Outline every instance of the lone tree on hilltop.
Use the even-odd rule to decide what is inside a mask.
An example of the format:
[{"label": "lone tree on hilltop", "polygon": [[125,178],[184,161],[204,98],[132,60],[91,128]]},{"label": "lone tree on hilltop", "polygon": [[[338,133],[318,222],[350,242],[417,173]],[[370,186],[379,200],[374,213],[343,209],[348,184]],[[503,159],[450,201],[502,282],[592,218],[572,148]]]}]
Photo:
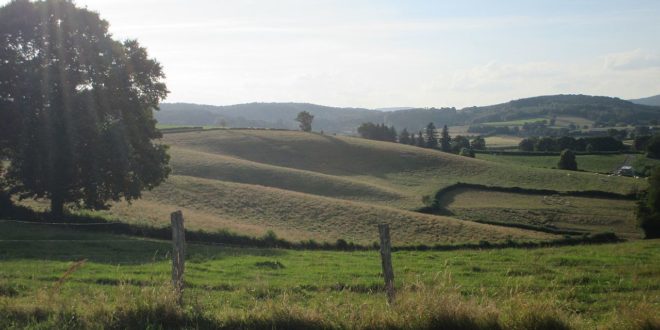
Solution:
[{"label": "lone tree on hilltop", "polygon": [[438,144],[436,129],[435,125],[431,122],[427,125],[426,130],[426,134],[425,147],[430,148],[437,148]]},{"label": "lone tree on hilltop", "polygon": [[449,134],[447,125],[444,125],[442,131],[440,141],[440,147],[442,151],[446,152],[450,152],[451,150],[451,138]]},{"label": "lone tree on hilltop", "polygon": [[313,115],[306,111],[301,111],[303,112],[299,112],[295,120],[299,122],[299,126],[302,131],[307,132],[311,132],[312,128],[312,124],[314,117]]},{"label": "lone tree on hilltop", "polygon": [[637,204],[637,218],[640,226],[644,232],[647,239],[656,238],[660,238],[660,168],[656,168],[648,179],[649,185],[648,190],[640,194],[640,198]]},{"label": "lone tree on hilltop", "polygon": [[142,190],[152,188],[161,183],[170,172],[166,147],[153,142],[162,135],[156,128],[153,112],[168,92],[163,82],[164,74],[159,63],[148,57],[146,50],[134,40],[121,42],[114,40],[108,30],[108,22],[100,19],[98,14],[75,6],[73,2],[62,0],[48,0],[36,2],[15,0],[0,8],[0,121],[3,125],[0,136],[9,161],[6,178],[9,191],[21,198],[49,198],[51,203],[51,213],[56,216],[63,214],[65,204],[72,203],[84,208],[101,209],[108,207],[108,201],[139,199]]},{"label": "lone tree on hilltop", "polygon": [[576,155],[569,149],[566,149],[562,151],[560,155],[560,159],[558,163],[558,167],[559,169],[576,171],[577,169]]}]

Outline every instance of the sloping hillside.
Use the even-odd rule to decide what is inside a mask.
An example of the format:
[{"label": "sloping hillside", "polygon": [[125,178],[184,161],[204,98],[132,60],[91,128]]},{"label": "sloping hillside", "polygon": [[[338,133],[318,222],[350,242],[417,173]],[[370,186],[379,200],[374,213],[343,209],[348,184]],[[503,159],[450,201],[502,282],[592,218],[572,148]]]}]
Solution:
[{"label": "sloping hillside", "polygon": [[577,95],[551,95],[534,97],[516,100],[501,104],[483,107],[478,107],[463,109],[472,122],[476,123],[509,121],[539,117],[564,116],[570,116],[587,119],[600,123],[612,123],[639,124],[646,123],[651,120],[660,120],[660,107],[647,106],[616,98],[601,96]]},{"label": "sloping hillside", "polygon": [[190,228],[210,230],[225,229],[252,235],[262,235],[270,228],[281,236],[294,241],[309,239],[331,241],[342,238],[368,245],[377,240],[375,226],[379,222],[388,222],[397,234],[394,239],[397,244],[424,243],[454,243],[488,241],[549,239],[552,235],[526,230],[484,225],[447,217],[426,215],[412,211],[423,206],[422,198],[446,186],[460,181],[502,186],[515,186],[569,190],[591,189],[627,193],[640,183],[634,179],[524,167],[484,161],[411,146],[346,137],[340,137],[292,131],[250,130],[209,130],[194,132],[165,134],[163,141],[171,146],[173,174],[167,183],[145,194],[145,198],[130,205],[118,204],[111,209],[112,216],[127,221],[145,221],[157,225],[167,225],[169,211],[183,208]]},{"label": "sloping hillside", "polygon": [[660,106],[660,95],[654,95],[656,96],[652,96],[644,98],[634,99],[628,101],[638,104],[652,106]]}]

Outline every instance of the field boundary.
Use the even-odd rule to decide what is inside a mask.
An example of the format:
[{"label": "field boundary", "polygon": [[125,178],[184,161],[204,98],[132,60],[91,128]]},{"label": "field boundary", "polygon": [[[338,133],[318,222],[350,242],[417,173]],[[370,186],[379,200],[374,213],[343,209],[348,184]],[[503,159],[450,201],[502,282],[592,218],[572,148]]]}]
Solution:
[{"label": "field boundary", "polygon": [[548,189],[537,189],[517,187],[488,186],[486,185],[470,183],[459,182],[438,190],[435,194],[432,205],[417,210],[424,213],[428,208],[431,212],[433,207],[444,207],[441,203],[441,199],[443,195],[458,189],[472,189],[499,192],[504,192],[524,194],[535,195],[556,195],[578,197],[583,197],[602,198],[624,200],[637,200],[637,193],[622,194],[595,190],[573,191],[560,191]]}]

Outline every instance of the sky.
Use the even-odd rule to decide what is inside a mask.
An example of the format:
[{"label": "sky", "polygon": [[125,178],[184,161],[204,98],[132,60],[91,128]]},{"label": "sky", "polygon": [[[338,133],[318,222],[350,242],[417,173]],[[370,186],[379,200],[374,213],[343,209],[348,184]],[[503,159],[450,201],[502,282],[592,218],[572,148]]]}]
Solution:
[{"label": "sky", "polygon": [[555,94],[583,94],[612,96],[628,99],[660,94],[660,0],[437,0],[433,1],[301,0],[76,0],[78,5],[100,13],[101,17],[110,22],[110,30],[117,39],[137,39],[164,67],[169,94],[166,102],[185,102],[221,105],[254,102],[306,102],[333,106],[373,108],[406,106],[417,107],[462,107],[494,104],[531,96]]}]

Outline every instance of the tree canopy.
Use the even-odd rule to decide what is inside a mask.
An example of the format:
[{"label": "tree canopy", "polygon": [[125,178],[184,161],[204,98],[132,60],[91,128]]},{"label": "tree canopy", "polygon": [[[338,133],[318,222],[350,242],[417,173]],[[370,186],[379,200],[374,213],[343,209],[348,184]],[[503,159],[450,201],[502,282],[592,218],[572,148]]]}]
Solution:
[{"label": "tree canopy", "polygon": [[645,238],[660,238],[660,167],[653,170],[652,175],[648,178],[649,186],[648,190],[640,194],[640,198],[637,205],[637,216],[640,226],[645,233]]},{"label": "tree canopy", "polygon": [[98,14],[75,6],[71,1],[51,0],[36,2],[16,0],[0,8],[0,145],[10,162],[6,177],[11,193],[23,198],[42,197],[51,199],[51,210],[55,215],[62,214],[64,203],[73,203],[83,207],[98,209],[107,207],[107,201],[130,200],[141,197],[141,191],[156,186],[166,178],[170,170],[165,146],[153,142],[161,136],[155,125],[153,112],[168,92],[163,82],[164,74],[159,63],[148,57],[147,51],[134,40],[121,42],[114,40],[108,30],[108,23],[100,19]]},{"label": "tree canopy", "polygon": [[299,112],[295,120],[299,122],[299,126],[302,131],[307,132],[311,132],[312,128],[312,124],[314,117],[313,115],[306,111],[301,111],[303,112]]},{"label": "tree canopy", "polygon": [[433,122],[429,122],[427,126],[426,127],[426,134],[425,147],[430,148],[436,148],[438,145],[437,135],[436,128]]},{"label": "tree canopy", "polygon": [[566,149],[562,151],[560,155],[560,159],[557,165],[559,169],[576,171],[577,169],[577,163],[575,154],[569,149]]}]

